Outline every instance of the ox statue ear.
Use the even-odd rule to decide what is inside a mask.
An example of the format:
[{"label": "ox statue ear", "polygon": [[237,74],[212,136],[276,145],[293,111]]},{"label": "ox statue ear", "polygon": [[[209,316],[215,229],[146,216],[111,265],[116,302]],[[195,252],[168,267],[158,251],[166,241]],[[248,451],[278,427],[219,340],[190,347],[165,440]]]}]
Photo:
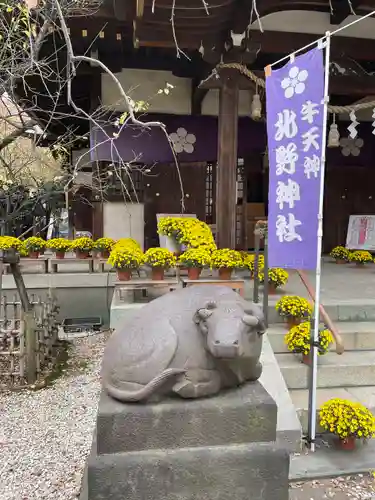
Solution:
[{"label": "ox statue ear", "polygon": [[242,319],[245,324],[253,328],[255,328],[259,335],[263,335],[266,331],[266,327],[263,314],[261,308],[255,304],[248,304],[244,311],[244,315]]},{"label": "ox statue ear", "polygon": [[204,320],[208,318],[213,314],[213,310],[211,309],[206,308],[202,308],[197,310],[196,315],[200,320]]},{"label": "ox statue ear", "polygon": [[199,322],[208,318],[212,315],[213,311],[217,306],[215,301],[207,301],[204,307],[197,310],[194,316],[194,319],[195,323],[199,323]]},{"label": "ox statue ear", "polygon": [[198,309],[194,315],[193,319],[194,323],[201,326],[202,329],[202,321],[206,320],[208,318],[212,315],[213,311],[211,308],[211,310],[206,308],[200,308],[202,309]]},{"label": "ox statue ear", "polygon": [[247,326],[254,327],[258,325],[259,324],[259,320],[255,316],[251,315],[245,313],[242,319],[242,320]]}]

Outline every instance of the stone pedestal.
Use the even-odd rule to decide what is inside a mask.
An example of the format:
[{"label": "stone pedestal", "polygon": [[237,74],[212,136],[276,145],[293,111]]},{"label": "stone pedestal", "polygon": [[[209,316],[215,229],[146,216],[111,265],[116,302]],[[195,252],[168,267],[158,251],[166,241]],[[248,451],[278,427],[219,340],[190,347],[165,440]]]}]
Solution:
[{"label": "stone pedestal", "polygon": [[215,397],[190,401],[170,399],[160,403],[141,405],[117,403],[102,392],[98,413],[96,438],[88,461],[85,489],[82,498],[89,500],[209,500],[249,500],[288,500],[288,488],[289,456],[287,452],[275,445],[277,410],[276,405],[260,383],[250,383]]}]

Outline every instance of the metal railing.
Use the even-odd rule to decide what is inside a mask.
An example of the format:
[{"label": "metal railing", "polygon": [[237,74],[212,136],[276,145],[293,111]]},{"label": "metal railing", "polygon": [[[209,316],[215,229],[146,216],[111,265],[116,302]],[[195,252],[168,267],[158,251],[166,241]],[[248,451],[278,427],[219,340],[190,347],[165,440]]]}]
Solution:
[{"label": "metal railing", "polygon": [[[264,240],[264,267],[261,273],[264,273],[263,294],[263,309],[265,318],[266,326],[268,326],[268,307],[269,305],[268,298],[268,226],[267,221],[258,221],[255,227],[254,236],[255,234],[255,249],[254,272],[254,280],[253,299],[254,303],[259,303],[259,287],[260,283],[259,276],[259,256],[261,255],[260,246],[261,240]],[[342,354],[345,349],[343,340],[339,332],[322,304],[319,305],[319,313],[325,324],[331,332],[335,342],[336,350],[336,354]],[[296,270],[313,303],[315,304],[315,295],[314,290],[310,283],[306,274],[301,270]]]}]

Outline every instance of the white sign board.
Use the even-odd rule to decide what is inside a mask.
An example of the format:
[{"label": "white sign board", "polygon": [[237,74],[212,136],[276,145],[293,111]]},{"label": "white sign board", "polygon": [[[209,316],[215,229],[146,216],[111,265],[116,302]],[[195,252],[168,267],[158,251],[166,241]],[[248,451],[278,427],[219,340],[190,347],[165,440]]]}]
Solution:
[{"label": "white sign board", "polygon": [[[159,243],[161,248],[166,248],[174,253],[181,251],[181,248],[179,244],[172,238],[168,236],[159,234]],[[156,214],[157,220],[158,223],[160,219],[161,218],[167,217],[186,218],[197,218],[195,214]]]},{"label": "white sign board", "polygon": [[375,251],[375,215],[351,215],[349,219],[346,244],[346,248],[353,250],[362,250]]}]

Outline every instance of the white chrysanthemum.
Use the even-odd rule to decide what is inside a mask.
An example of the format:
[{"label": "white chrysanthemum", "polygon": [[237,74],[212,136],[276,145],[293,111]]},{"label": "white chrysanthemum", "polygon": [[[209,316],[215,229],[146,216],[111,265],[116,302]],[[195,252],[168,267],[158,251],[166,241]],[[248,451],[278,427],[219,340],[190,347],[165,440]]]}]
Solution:
[{"label": "white chrysanthemum", "polygon": [[172,142],[174,151],[178,154],[183,152],[191,154],[194,150],[194,145],[196,141],[195,135],[187,132],[186,128],[179,127],[176,132],[169,135],[169,138]]},{"label": "white chrysanthemum", "polygon": [[289,71],[288,77],[284,78],[281,83],[281,87],[285,90],[284,94],[286,98],[290,98],[294,96],[294,94],[302,94],[305,89],[305,82],[308,77],[308,70],[302,70],[300,71],[298,67],[294,65]]},{"label": "white chrysanthemum", "polygon": [[340,145],[342,149],[342,154],[345,156],[354,156],[356,157],[360,155],[360,149],[363,147],[364,143],[363,139],[359,138],[355,139],[353,139],[349,137],[345,137],[340,139]]}]

